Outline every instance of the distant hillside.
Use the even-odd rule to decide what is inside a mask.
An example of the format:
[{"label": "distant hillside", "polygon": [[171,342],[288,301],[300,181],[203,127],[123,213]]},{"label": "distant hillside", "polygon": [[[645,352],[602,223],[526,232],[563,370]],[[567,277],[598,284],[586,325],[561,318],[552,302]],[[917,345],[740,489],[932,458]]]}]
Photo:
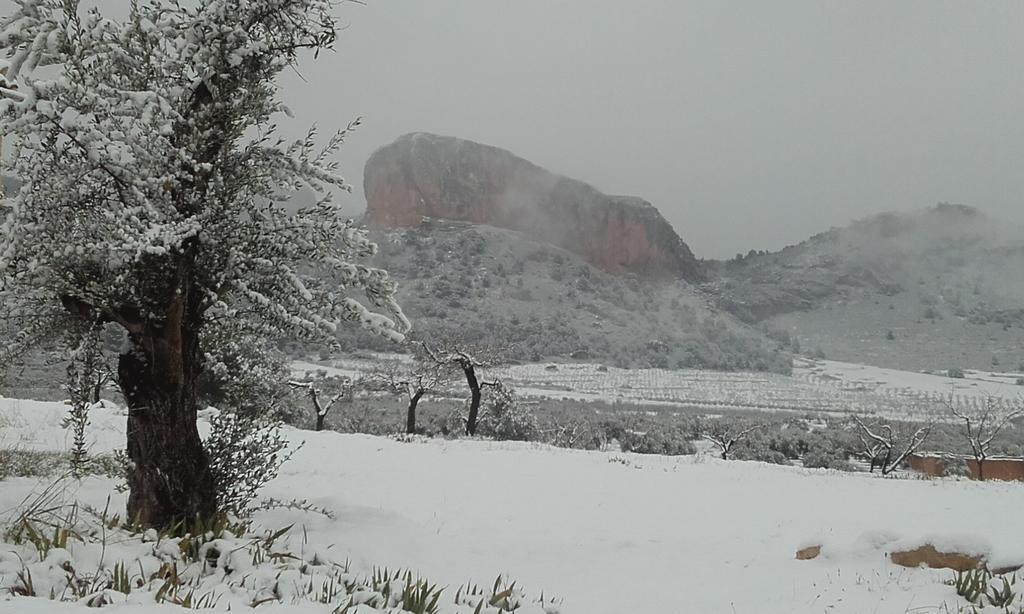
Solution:
[{"label": "distant hillside", "polygon": [[747,322],[794,335],[806,349],[819,348],[830,358],[907,369],[971,368],[1024,370],[1024,230],[990,219],[971,207],[944,204],[913,214],[876,216],[814,236],[801,244],[772,253],[754,253],[726,262],[708,263],[715,279],[705,287],[717,297],[717,305]]},{"label": "distant hillside", "polygon": [[[703,293],[684,282],[648,281],[634,274],[618,275],[605,272],[570,251],[526,238],[522,233],[487,226],[429,219],[416,229],[377,231],[372,235],[381,247],[375,263],[388,269],[400,283],[400,301],[419,335],[438,337],[453,332],[472,340],[514,345],[513,358],[526,361],[560,359],[590,360],[615,366],[700,367],[730,370],[768,370],[788,373],[792,362],[785,349],[729,316],[716,313]],[[351,348],[390,349],[384,341],[347,326],[342,341]]]}]

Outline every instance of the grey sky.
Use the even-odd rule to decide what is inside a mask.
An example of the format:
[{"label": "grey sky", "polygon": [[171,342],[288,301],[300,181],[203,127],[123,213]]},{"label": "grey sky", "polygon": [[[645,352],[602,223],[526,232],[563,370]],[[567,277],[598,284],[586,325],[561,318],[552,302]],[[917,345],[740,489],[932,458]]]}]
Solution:
[{"label": "grey sky", "polygon": [[346,171],[361,189],[345,202],[355,211],[364,207],[360,182],[363,162],[375,148],[403,133],[419,130],[464,137],[503,147],[552,170],[588,181],[606,192],[640,195],[655,203],[700,257],[722,257],[750,249],[775,249],[872,212],[919,209],[943,200],[974,205],[995,216],[1024,222],[1024,4],[1013,1],[852,1],[600,0],[370,0],[366,6],[347,4],[340,10],[349,26],[338,43],[338,53],[301,66],[306,82],[289,75],[287,97],[298,117],[333,127],[358,114],[367,120],[342,153]]},{"label": "grey sky", "polygon": [[[919,209],[943,201],[975,205],[995,217],[1024,223],[1024,6],[1020,0],[831,0],[515,0],[367,0],[367,4],[344,3],[339,11],[348,28],[341,34],[337,53],[301,63],[302,76],[285,74],[286,99],[298,116],[287,131],[298,135],[310,121],[330,130],[361,114],[366,122],[341,152],[344,171],[359,189],[341,200],[352,214],[362,213],[361,168],[372,150],[409,131],[427,131],[468,138],[503,147],[552,170],[590,182],[606,192],[636,195],[653,201],[700,257],[725,257],[751,249],[775,249],[870,213]],[[122,0],[98,1],[107,13],[123,11]],[[5,13],[11,1],[0,0]]]}]

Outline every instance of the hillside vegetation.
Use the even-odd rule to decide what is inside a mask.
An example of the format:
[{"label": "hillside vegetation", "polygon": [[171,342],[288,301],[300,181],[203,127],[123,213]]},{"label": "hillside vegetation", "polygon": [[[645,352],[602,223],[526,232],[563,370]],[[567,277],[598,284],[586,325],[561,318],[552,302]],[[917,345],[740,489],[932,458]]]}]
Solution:
[{"label": "hillside vegetation", "polygon": [[[456,334],[466,342],[506,346],[511,359],[529,361],[559,358],[607,362],[613,366],[677,368],[694,367],[728,370],[790,371],[791,359],[782,344],[770,340],[729,315],[716,312],[705,293],[684,282],[657,282],[629,274],[620,276],[600,271],[575,254],[554,246],[529,240],[519,233],[486,226],[436,220],[417,229],[382,231],[373,235],[381,249],[374,264],[390,271],[400,284],[399,299],[419,338],[439,338]],[[342,343],[347,348],[389,349],[387,343],[359,331],[346,331]]]}]

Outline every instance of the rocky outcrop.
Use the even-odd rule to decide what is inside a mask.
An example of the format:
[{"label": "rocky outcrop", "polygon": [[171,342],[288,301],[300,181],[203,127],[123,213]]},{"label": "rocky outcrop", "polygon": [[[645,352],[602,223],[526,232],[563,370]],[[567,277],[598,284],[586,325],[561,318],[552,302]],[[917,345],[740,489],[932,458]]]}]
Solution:
[{"label": "rocky outcrop", "polygon": [[554,174],[504,150],[456,138],[419,133],[403,136],[374,153],[365,165],[364,182],[367,201],[367,223],[373,228],[416,227],[426,218],[441,218],[489,225],[519,231],[533,239],[551,243],[578,254],[607,271],[676,276],[694,280],[701,276],[700,266],[690,250],[654,206],[640,198],[609,196],[582,182]]}]

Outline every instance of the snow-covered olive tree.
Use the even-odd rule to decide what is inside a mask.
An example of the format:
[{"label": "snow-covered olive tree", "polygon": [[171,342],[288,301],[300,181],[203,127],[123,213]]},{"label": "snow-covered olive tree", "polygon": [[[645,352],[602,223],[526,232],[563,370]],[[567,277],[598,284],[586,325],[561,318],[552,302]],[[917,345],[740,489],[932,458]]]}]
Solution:
[{"label": "snow-covered olive tree", "polygon": [[[346,135],[342,130],[318,150],[314,133],[294,143],[278,137],[274,119],[288,111],[278,99],[275,77],[303,52],[329,49],[337,35],[332,0],[144,0],[117,5],[124,18],[111,19],[75,0],[17,0],[17,8],[0,23],[0,47],[9,64],[0,102],[0,135],[10,149],[11,169],[24,185],[0,204],[0,302],[4,318],[18,324],[18,346],[27,346],[74,322],[87,329],[114,323],[126,331],[128,343],[118,363],[118,380],[128,405],[129,515],[148,525],[163,525],[215,514],[214,486],[196,427],[195,379],[202,366],[204,333],[222,325],[265,336],[280,334],[330,338],[341,321],[352,321],[399,340],[408,324],[394,298],[395,288],[387,273],[358,263],[376,250],[363,230],[339,219],[329,197],[329,187],[348,188],[330,157]],[[304,184],[326,195],[314,206],[289,214],[279,201]],[[352,293],[366,294],[363,304]]]}]

